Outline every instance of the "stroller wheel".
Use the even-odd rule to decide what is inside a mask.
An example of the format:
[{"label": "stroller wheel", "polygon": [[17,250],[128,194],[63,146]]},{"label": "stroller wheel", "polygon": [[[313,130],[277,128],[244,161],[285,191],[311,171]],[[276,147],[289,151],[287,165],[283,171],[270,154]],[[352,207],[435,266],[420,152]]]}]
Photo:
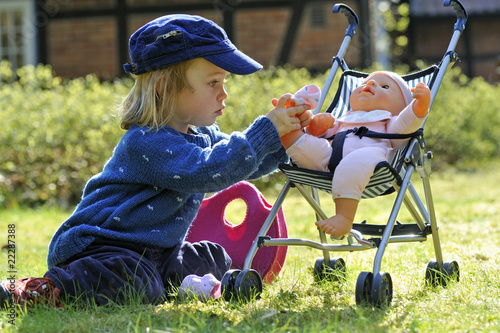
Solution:
[{"label": "stroller wheel", "polygon": [[237,277],[240,273],[241,271],[237,269],[231,269],[224,274],[222,279],[221,282],[221,291],[223,296],[226,301],[230,301],[234,293],[234,289],[235,283]]},{"label": "stroller wheel", "polygon": [[449,282],[454,281],[459,282],[460,273],[459,270],[459,266],[457,262],[455,261],[448,261],[443,264],[443,266],[441,270],[442,275],[442,279],[441,283],[443,287],[447,286]]},{"label": "stroller wheel", "polygon": [[370,272],[361,272],[358,277],[356,284],[355,295],[357,305],[361,305],[363,303],[370,303],[370,298],[373,281],[373,274]]},{"label": "stroller wheel", "polygon": [[263,289],[263,285],[262,280],[259,273],[252,269],[248,269],[240,272],[236,278],[234,285],[234,292],[237,296],[239,300],[245,301],[249,301],[254,298],[256,299],[260,298],[260,293],[261,295]]},{"label": "stroller wheel", "polygon": [[438,265],[436,260],[431,260],[428,264],[426,269],[425,276],[426,283],[427,285],[436,286],[441,284],[441,273],[439,270]]},{"label": "stroller wheel", "polygon": [[326,265],[323,258],[318,258],[315,263],[313,271],[313,274],[315,281],[321,281],[326,280],[334,282],[344,281],[346,278],[346,264],[343,258],[334,258],[330,260]]},{"label": "stroller wheel", "polygon": [[372,304],[378,307],[384,307],[389,306],[392,301],[393,295],[393,289],[392,280],[389,274],[390,273],[380,272],[373,277],[373,282],[371,294],[371,298]]}]

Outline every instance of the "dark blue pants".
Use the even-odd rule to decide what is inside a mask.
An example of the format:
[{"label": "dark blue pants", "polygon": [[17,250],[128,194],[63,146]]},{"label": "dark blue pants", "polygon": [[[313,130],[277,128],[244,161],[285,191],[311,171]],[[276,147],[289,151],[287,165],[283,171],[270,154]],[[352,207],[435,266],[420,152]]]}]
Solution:
[{"label": "dark blue pants", "polygon": [[65,263],[49,270],[44,276],[51,278],[60,290],[64,301],[72,301],[94,299],[97,305],[103,305],[110,301],[122,303],[131,297],[145,303],[157,304],[176,291],[186,275],[193,274],[201,276],[211,272],[219,281],[231,265],[231,259],[220,245],[206,241],[195,243],[184,242],[173,248],[167,249],[152,247],[146,247],[135,244],[106,240],[96,240],[82,252]]}]

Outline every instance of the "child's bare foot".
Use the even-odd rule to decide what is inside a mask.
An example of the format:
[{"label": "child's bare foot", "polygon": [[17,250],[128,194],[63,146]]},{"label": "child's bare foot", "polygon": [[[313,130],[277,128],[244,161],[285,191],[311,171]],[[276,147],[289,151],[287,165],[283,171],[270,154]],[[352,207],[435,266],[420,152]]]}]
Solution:
[{"label": "child's bare foot", "polygon": [[352,228],[353,221],[341,215],[335,215],[327,219],[315,223],[319,228],[325,232],[334,236],[340,237],[348,233]]}]

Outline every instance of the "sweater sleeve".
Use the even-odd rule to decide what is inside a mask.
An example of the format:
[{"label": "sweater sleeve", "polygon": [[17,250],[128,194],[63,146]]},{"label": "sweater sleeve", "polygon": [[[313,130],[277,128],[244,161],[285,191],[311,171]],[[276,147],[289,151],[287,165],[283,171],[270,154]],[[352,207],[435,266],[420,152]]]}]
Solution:
[{"label": "sweater sleeve", "polygon": [[115,150],[114,156],[107,165],[103,173],[121,174],[131,182],[147,184],[181,192],[202,193],[219,191],[239,181],[260,176],[275,170],[279,162],[286,161],[286,154],[281,145],[278,134],[271,122],[266,117],[260,117],[248,128],[242,132],[233,132],[230,136],[216,131],[210,134],[186,135],[173,131],[150,132],[137,130],[124,138]]}]

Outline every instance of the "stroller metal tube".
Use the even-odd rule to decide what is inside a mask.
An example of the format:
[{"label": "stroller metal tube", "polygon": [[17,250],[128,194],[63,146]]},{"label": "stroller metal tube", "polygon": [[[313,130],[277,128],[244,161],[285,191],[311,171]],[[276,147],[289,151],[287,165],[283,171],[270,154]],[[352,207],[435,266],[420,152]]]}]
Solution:
[{"label": "stroller metal tube", "polygon": [[433,102],[443,78],[448,67],[454,54],[455,49],[459,39],[465,28],[465,26],[468,16],[467,12],[462,4],[457,0],[444,0],[443,7],[452,6],[455,11],[457,17],[457,21],[454,27],[454,31],[448,47],[447,51],[444,56],[440,68],[441,69],[437,74],[436,80],[431,90],[431,102],[430,107],[432,107]]},{"label": "stroller metal tube", "polygon": [[285,198],[289,191],[291,186],[290,184],[290,180],[287,180],[284,187],[280,193],[268,216],[265,221],[260,230],[257,236],[253,242],[245,258],[243,269],[250,269],[254,257],[258,249],[259,242],[259,237],[266,235],[270,228],[277,214],[283,203]]},{"label": "stroller metal tube", "polygon": [[426,223],[429,223],[429,215],[425,207],[417,193],[412,183],[410,183],[409,187],[409,191],[414,201],[418,208]]},{"label": "stroller metal tube", "polygon": [[454,8],[457,18],[457,22],[451,39],[448,46],[447,51],[444,55],[434,82],[431,88],[431,100],[430,104],[429,109],[431,109],[439,88],[441,84],[445,74],[452,60],[455,55],[454,51],[461,35],[465,28],[465,24],[467,20],[467,13],[465,9],[461,3],[457,0],[445,0],[443,6],[450,6],[450,5]]},{"label": "stroller metal tube", "polygon": [[[343,245],[327,244],[321,243],[305,239],[293,239],[290,238],[286,239],[275,239],[265,240],[264,245],[267,246],[283,246],[287,245],[298,246],[304,246],[321,250],[328,252],[345,252],[360,251],[369,250],[373,248],[373,247],[360,244]],[[323,259],[326,261],[328,259]]]},{"label": "stroller metal tube", "polygon": [[422,242],[427,240],[427,238],[422,236],[418,236],[417,235],[413,236],[391,236],[389,240],[388,239],[388,243],[394,243],[413,242]]},{"label": "stroller metal tube", "polygon": [[[316,214],[317,221],[326,219],[328,218],[326,214],[321,207],[319,203],[319,197],[317,188],[312,188],[312,195],[308,193],[303,185],[299,184],[295,184],[297,189],[306,200],[313,209]],[[324,231],[318,228],[320,240],[321,244],[326,244],[327,240],[326,235]],[[329,251],[325,248],[319,248],[323,250],[323,257],[326,263],[330,260],[330,256]]]},{"label": "stroller metal tube", "polygon": [[[408,211],[414,220],[422,231],[426,228],[424,223],[429,221],[428,215],[422,202],[419,198],[417,193],[411,181],[408,189],[413,199],[413,203],[410,199],[406,193],[403,200],[403,202]],[[392,186],[399,191],[399,187],[395,181]],[[418,213],[415,207],[416,204],[418,211]],[[421,216],[417,214],[420,212]]]},{"label": "stroller metal tube", "polygon": [[323,105],[335,76],[340,65],[340,62],[344,55],[350,42],[351,38],[350,36],[345,36],[341,46],[337,55],[333,60],[333,64],[332,65],[329,73],[322,90],[321,93],[320,99],[317,106],[313,111],[313,116],[319,113]]},{"label": "stroller metal tube", "polygon": [[[321,207],[318,189],[313,187],[311,187],[311,193],[312,197],[318,205],[320,207]],[[327,242],[326,233],[322,230],[319,228],[317,228],[319,233],[320,241],[321,243],[326,244]],[[323,250],[323,257],[326,263],[330,261],[330,256],[329,251],[325,250]],[[316,212],[316,220],[320,222],[321,218]]]},{"label": "stroller metal tube", "polygon": [[433,242],[434,248],[436,256],[436,261],[440,269],[443,264],[443,259],[440,241],[438,230],[437,222],[433,199],[429,178],[424,178],[423,181],[424,189],[426,197],[428,209],[429,209],[430,220]]},{"label": "stroller metal tube", "polygon": [[351,8],[344,4],[336,4],[331,11],[334,13],[343,13],[347,19],[349,23],[344,39],[339,50],[337,54],[333,59],[333,63],[328,76],[323,87],[322,91],[318,105],[313,112],[313,115],[319,113],[323,105],[334,78],[344,56],[348,46],[353,36],[356,32],[356,29],[359,24],[359,20],[356,14]]},{"label": "stroller metal tube", "polygon": [[[408,196],[405,194],[403,202],[414,220],[422,232],[425,228],[425,225],[422,219],[415,208],[415,207],[414,203],[410,200]],[[410,182],[409,188],[410,192],[414,185]],[[414,201],[419,208],[420,208],[419,202],[416,201],[418,200],[414,200]],[[421,210],[420,211],[422,214]]]},{"label": "stroller metal tube", "polygon": [[431,93],[431,99],[430,108],[432,107],[433,103],[448,67],[450,65],[452,56],[453,56],[455,48],[458,42],[461,33],[459,30],[455,30],[454,32],[446,53],[441,62],[440,69],[437,74],[436,78],[432,86]]},{"label": "stroller metal tube", "polygon": [[381,263],[384,253],[392,233],[397,217],[399,211],[404,199],[405,193],[410,183],[411,176],[413,172],[414,167],[411,165],[409,165],[401,186],[395,201],[390,215],[386,227],[385,227],[379,247],[376,253],[373,265],[373,276],[377,275],[380,271]]},{"label": "stroller metal tube", "polygon": [[295,185],[297,189],[302,195],[314,210],[319,217],[323,220],[329,218],[326,214],[322,209],[314,198],[308,193],[303,185],[299,184],[295,184]]}]

